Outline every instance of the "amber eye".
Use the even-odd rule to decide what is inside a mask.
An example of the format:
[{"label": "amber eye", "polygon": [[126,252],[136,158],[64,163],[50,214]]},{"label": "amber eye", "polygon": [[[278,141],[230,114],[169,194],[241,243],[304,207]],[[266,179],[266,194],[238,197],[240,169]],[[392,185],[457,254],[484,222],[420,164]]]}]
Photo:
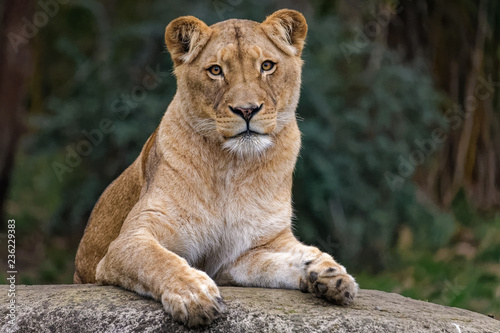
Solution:
[{"label": "amber eye", "polygon": [[261,66],[262,71],[269,71],[273,69],[275,65],[276,64],[271,61],[267,60],[268,61],[264,61]]},{"label": "amber eye", "polygon": [[221,75],[222,73],[222,69],[221,67],[217,65],[214,65],[209,68],[208,69],[208,70],[212,75],[217,76]]}]

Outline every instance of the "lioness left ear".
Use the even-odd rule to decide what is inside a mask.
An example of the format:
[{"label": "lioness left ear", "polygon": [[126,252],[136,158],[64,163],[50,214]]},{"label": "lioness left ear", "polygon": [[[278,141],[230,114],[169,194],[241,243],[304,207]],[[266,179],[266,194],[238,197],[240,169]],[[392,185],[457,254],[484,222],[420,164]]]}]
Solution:
[{"label": "lioness left ear", "polygon": [[264,31],[271,40],[284,52],[290,55],[300,56],[303,49],[307,32],[307,24],[303,15],[298,11],[286,9],[282,9],[267,17],[265,21],[261,25]]},{"label": "lioness left ear", "polygon": [[174,62],[175,66],[193,61],[203,48],[210,38],[212,31],[204,22],[192,16],[183,16],[185,17],[180,17],[170,22],[165,31],[165,42]]}]

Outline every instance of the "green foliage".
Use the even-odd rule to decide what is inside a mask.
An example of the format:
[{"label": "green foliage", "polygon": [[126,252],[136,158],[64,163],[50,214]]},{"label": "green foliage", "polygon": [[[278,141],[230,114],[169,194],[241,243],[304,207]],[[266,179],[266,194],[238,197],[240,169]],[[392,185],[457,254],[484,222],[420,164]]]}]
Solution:
[{"label": "green foliage", "polygon": [[[406,296],[445,305],[469,309],[486,314],[493,314],[497,317],[500,313],[500,249],[498,245],[500,241],[500,215],[480,218],[476,229],[469,229],[462,227],[460,233],[468,236],[457,236],[451,243],[435,252],[427,250],[413,251],[399,251],[393,256],[394,260],[390,268],[375,277],[371,274],[363,273],[357,275],[357,280],[363,288],[381,290],[399,293]],[[454,209],[460,208],[455,204]]]},{"label": "green foliage", "polygon": [[426,246],[439,246],[445,243],[453,231],[454,225],[451,217],[429,207],[424,207],[415,199],[415,188],[411,181],[411,175],[401,178],[394,187],[386,177],[387,172],[396,177],[401,177],[398,170],[401,158],[409,160],[412,153],[419,149],[414,140],[430,139],[433,128],[446,128],[441,118],[439,108],[442,98],[435,90],[430,75],[422,65],[417,63],[407,66],[397,55],[376,44],[369,44],[352,53],[345,53],[344,46],[353,44],[356,37],[345,30],[334,16],[310,20],[310,33],[306,50],[303,89],[299,111],[304,120],[300,125],[303,132],[303,148],[296,172],[294,197],[298,220],[297,227],[300,236],[307,242],[315,243],[324,249],[337,255],[351,267],[384,267],[391,256],[390,249],[394,244],[399,226],[405,224],[411,226],[415,231],[419,244]]},{"label": "green foliage", "polygon": [[[62,201],[49,219],[51,232],[60,234],[82,230],[94,204],[106,186],[135,159],[148,136],[153,132],[175,91],[175,81],[171,73],[171,61],[164,52],[163,35],[164,22],[154,21],[147,24],[135,17],[145,13],[127,13],[112,25],[101,4],[90,2],[87,6],[65,8],[43,32],[39,39],[45,41],[41,61],[48,66],[39,69],[42,89],[52,92],[43,101],[41,107],[43,112],[32,117],[33,133],[37,135],[37,140],[31,140],[29,148],[51,158],[48,162],[52,170],[42,170],[51,185],[51,191],[58,190]],[[59,39],[51,39],[52,35],[58,35]],[[103,130],[102,121],[107,123]],[[128,20],[129,26],[124,28]],[[50,59],[58,59],[57,63]]]}]

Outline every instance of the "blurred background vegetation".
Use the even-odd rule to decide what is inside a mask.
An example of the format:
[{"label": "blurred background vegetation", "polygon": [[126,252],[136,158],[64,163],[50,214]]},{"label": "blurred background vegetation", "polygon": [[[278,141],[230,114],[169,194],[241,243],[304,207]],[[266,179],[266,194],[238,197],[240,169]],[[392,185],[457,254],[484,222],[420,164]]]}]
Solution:
[{"label": "blurred background vegetation", "polygon": [[[362,287],[397,292],[410,297],[500,316],[500,2],[492,0],[433,1],[429,0],[378,0],[250,1],[244,0],[186,1],[156,0],[134,1],[4,0],[1,6],[0,80],[0,203],[2,207],[1,242],[5,245],[6,219],[17,220],[17,265],[21,284],[72,283],[74,254],[92,208],[105,187],[132,162],[160,120],[176,89],[170,58],[164,47],[163,32],[169,21],[181,15],[194,15],[210,24],[229,18],[244,18],[260,21],[279,8],[294,8],[304,13],[309,25],[301,99],[298,109],[304,144],[295,174],[294,193],[296,234],[302,240],[333,254],[356,276]],[[143,79],[155,72],[156,86],[145,88]],[[104,131],[102,121],[112,122],[112,130]]]}]

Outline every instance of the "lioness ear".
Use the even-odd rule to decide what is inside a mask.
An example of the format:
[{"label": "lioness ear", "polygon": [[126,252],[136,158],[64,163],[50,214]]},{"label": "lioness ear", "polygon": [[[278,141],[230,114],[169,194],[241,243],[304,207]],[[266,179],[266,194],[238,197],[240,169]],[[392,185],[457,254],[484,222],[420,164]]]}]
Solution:
[{"label": "lioness ear", "polygon": [[286,9],[282,9],[267,17],[265,21],[261,24],[263,29],[267,35],[281,50],[290,55],[300,55],[304,46],[307,30],[307,24],[303,15],[298,11]]},{"label": "lioness ear", "polygon": [[193,61],[208,41],[211,35],[212,30],[202,21],[192,16],[184,16],[176,19],[169,23],[165,31],[165,42],[174,62],[175,66]]}]

